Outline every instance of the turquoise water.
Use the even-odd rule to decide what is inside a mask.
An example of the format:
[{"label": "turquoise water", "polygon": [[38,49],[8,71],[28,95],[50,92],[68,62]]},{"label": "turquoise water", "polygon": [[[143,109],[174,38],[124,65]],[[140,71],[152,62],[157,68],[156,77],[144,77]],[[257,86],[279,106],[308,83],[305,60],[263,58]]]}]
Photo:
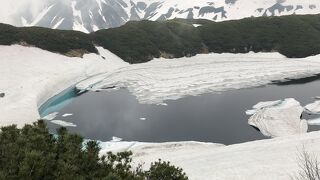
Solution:
[{"label": "turquoise water", "polygon": [[46,102],[42,105],[40,106],[39,111],[40,117],[43,117],[51,113],[56,112],[60,110],[64,107],[71,103],[74,99],[75,98],[81,94],[77,93],[80,92],[73,86],[63,91],[57,95],[51,98]]}]

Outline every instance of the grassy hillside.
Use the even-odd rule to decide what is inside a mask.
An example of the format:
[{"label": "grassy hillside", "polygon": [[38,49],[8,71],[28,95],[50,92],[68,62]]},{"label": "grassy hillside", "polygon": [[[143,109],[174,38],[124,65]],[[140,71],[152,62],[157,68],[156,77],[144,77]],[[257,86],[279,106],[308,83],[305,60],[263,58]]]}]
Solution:
[{"label": "grassy hillside", "polygon": [[[133,63],[139,63],[148,61],[155,57],[163,57],[170,58],[186,56],[192,56],[199,53],[215,52],[218,53],[228,52],[237,53],[245,53],[250,51],[259,52],[271,52],[276,51],[288,57],[304,57],[317,54],[320,54],[320,15],[294,15],[290,16],[250,18],[236,21],[229,21],[217,23],[205,20],[188,20],[178,19],[167,21],[160,21],[156,22],[148,21],[130,22],[121,27],[112,29],[102,30],[89,34],[73,31],[54,30],[43,28],[34,27],[26,28],[18,28],[0,23],[0,44],[6,45],[13,44],[19,44],[30,45],[54,52],[60,53],[71,56],[81,56],[83,53],[96,52],[95,45],[101,46],[109,50],[128,62]],[[195,27],[191,24],[203,24],[199,27]]]}]

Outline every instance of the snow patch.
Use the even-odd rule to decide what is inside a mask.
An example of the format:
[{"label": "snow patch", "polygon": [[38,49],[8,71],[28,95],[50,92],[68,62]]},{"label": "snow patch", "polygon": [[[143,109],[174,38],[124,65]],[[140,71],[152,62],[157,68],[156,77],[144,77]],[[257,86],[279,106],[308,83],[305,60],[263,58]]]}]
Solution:
[{"label": "snow patch", "polygon": [[64,20],[64,18],[61,19],[51,28],[56,29],[62,24],[62,23]]},{"label": "snow patch", "polygon": [[34,26],[39,23],[42,19],[50,10],[54,5],[50,5],[52,6],[47,7],[47,9],[43,9],[42,12],[40,12],[38,16],[31,22],[33,23],[27,24],[25,25],[28,26]]},{"label": "snow patch", "polygon": [[203,26],[202,25],[202,24],[191,24],[195,27]]}]

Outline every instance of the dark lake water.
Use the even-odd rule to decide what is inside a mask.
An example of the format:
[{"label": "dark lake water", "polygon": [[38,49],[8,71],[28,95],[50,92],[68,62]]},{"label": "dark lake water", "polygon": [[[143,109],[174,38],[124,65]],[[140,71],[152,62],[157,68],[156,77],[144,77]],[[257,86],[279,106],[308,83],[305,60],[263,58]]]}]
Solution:
[{"label": "dark lake water", "polygon": [[[86,138],[105,141],[111,140],[113,136],[119,137],[126,141],[159,142],[182,141],[194,141],[211,142],[227,144],[232,144],[255,140],[264,139],[263,135],[252,127],[248,125],[247,121],[249,117],[244,112],[260,101],[266,101],[282,99],[291,97],[296,99],[304,105],[314,101],[313,96],[320,96],[320,81],[315,78],[306,78],[283,83],[273,84],[261,87],[237,90],[232,90],[218,94],[204,94],[200,96],[191,96],[175,100],[164,101],[169,105],[165,106],[157,105],[140,104],[132,94],[126,89],[122,89],[109,92],[89,92],[77,97],[60,110],[56,119],[74,123],[78,127],[68,127],[69,131],[78,133]],[[49,129],[53,132],[60,126],[48,122]],[[312,126],[308,130],[318,130],[319,126]],[[72,116],[62,117],[64,113],[72,113]]]}]

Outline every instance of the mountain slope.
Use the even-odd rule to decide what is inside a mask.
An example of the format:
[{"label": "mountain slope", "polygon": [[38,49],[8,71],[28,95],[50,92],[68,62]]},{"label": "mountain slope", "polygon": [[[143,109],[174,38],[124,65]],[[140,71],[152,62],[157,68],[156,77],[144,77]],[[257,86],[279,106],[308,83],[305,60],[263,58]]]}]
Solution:
[{"label": "mountain slope", "polygon": [[320,54],[320,15],[289,15],[291,16],[271,17],[247,18],[235,21],[215,22],[204,20],[192,20],[178,19],[163,21],[149,21],[145,20],[141,21],[130,22],[121,27],[101,30],[88,34],[77,31],[65,30],[56,30],[38,27],[21,27],[19,28],[4,24],[0,24],[0,45],[5,45],[18,44],[30,46],[35,46],[49,51],[63,54],[69,56],[82,56],[87,53],[97,53],[95,46],[101,46],[120,57],[127,62],[132,63],[137,63],[146,62],[154,58],[162,57],[169,58],[176,58],[186,56],[193,56],[200,53],[207,53],[211,52],[220,53],[228,52],[233,53],[245,53],[250,51],[259,52],[279,52],[284,55],[291,58],[297,58]]},{"label": "mountain slope", "polygon": [[320,1],[316,0],[223,0],[209,0],[205,1],[183,0],[30,0],[21,0],[17,2],[13,1],[2,2],[0,9],[0,22],[10,24],[17,26],[39,26],[57,29],[77,30],[85,32],[90,32],[109,28],[118,27],[131,20],[164,20],[177,18],[194,19],[206,19],[216,21],[221,21],[237,19],[241,19],[247,17],[273,16],[295,14],[315,14],[320,13]]}]

